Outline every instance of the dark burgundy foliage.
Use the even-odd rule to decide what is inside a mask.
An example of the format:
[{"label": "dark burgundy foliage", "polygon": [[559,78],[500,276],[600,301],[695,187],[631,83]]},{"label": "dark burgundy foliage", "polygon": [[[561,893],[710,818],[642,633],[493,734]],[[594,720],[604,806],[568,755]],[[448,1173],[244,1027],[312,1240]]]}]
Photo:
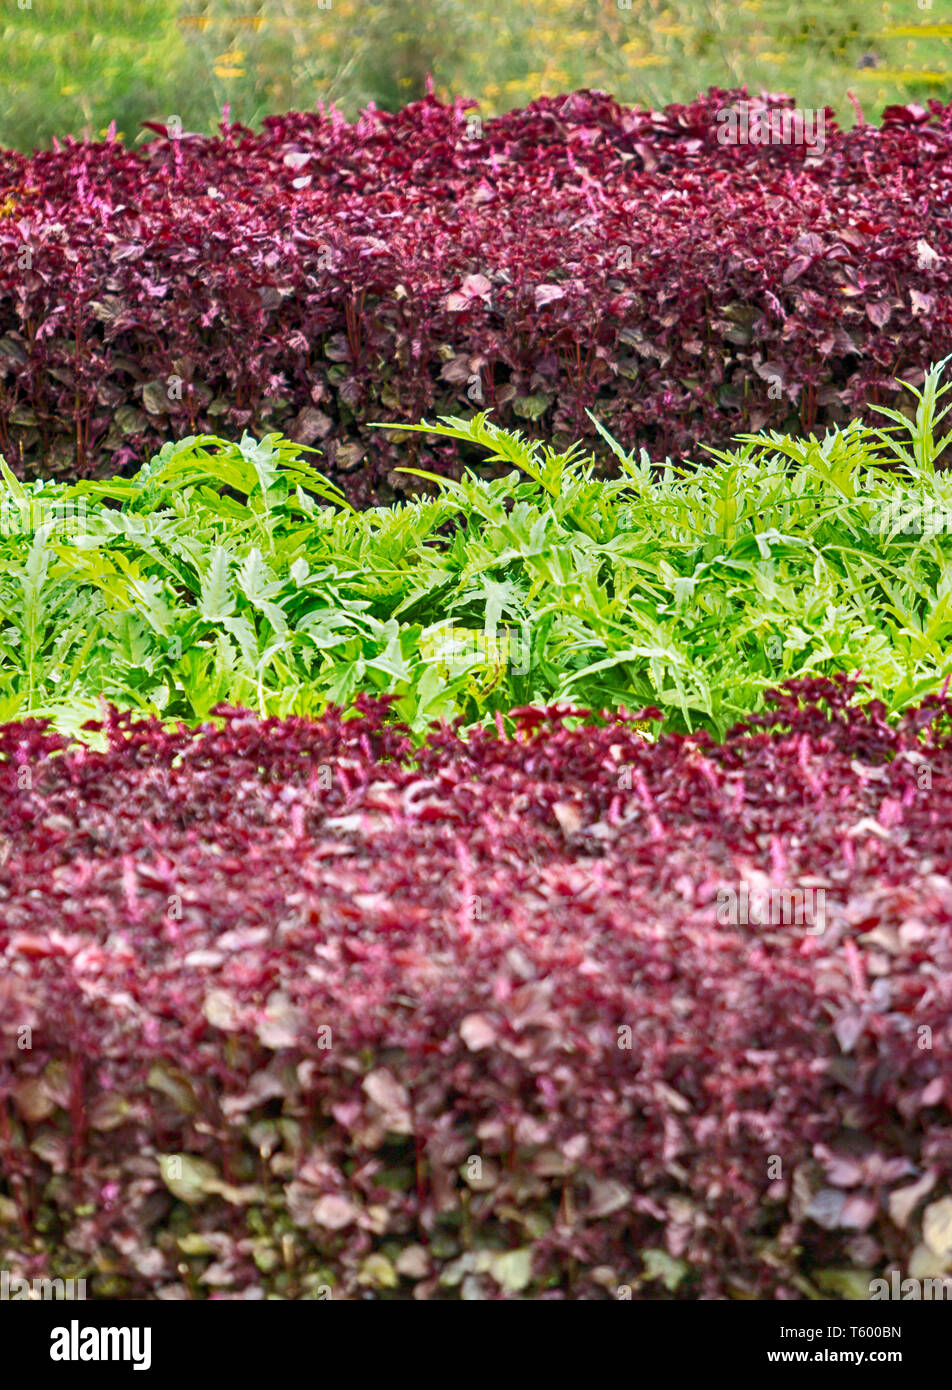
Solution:
[{"label": "dark burgundy foliage", "polygon": [[[0,360],[0,449],[23,474],[98,476],[127,468],[172,435],[275,430],[324,449],[324,466],[357,501],[392,497],[394,465],[417,456],[419,436],[395,438],[370,429],[369,422],[469,413],[484,401],[498,421],[563,441],[597,438],[584,410],[591,408],[621,442],[679,456],[752,427],[814,427],[846,420],[877,400],[895,400],[895,375],[921,381],[922,366],[951,352],[952,103],[889,108],[880,124],[840,131],[828,111],[825,148],[720,144],[716,112],[747,94],[714,89],[694,103],[653,113],[624,108],[599,91],[544,98],[467,134],[467,102],[446,108],[431,97],[394,115],[370,110],[353,126],[333,111],[269,117],[262,133],[223,124],[221,137],[154,138],[137,153],[116,142],[66,145],[31,157],[0,151]],[[442,445],[417,460],[451,469],[457,452]],[[793,106],[793,99],[768,94],[753,105]]]},{"label": "dark burgundy foliage", "polygon": [[[560,710],[518,712],[515,737],[437,730],[420,750],[387,717],[387,702],[362,701],[353,716],[263,721],[237,710],[196,733],[110,715],[107,753],[79,749],[34,722],[0,728],[0,1164],[0,1264],[26,1275],[88,1273],[91,1295],[252,1297],[333,1283],[335,1296],[457,1297],[512,1297],[493,1254],[532,1246],[531,1296],[603,1298],[629,1283],[636,1297],[803,1297],[798,1270],[905,1267],[926,1205],[947,1193],[952,1176],[952,700],[935,697],[891,727],[880,704],[857,705],[855,682],[807,680],[773,696],[773,707],[715,745],[704,736],[646,743],[623,717],[577,726]],[[719,924],[717,890],[743,882],[826,885],[826,928]],[[198,1191],[174,1194],[161,1180],[159,1154],[204,1160]],[[691,1272],[668,1294],[646,1250],[683,1260]]]}]

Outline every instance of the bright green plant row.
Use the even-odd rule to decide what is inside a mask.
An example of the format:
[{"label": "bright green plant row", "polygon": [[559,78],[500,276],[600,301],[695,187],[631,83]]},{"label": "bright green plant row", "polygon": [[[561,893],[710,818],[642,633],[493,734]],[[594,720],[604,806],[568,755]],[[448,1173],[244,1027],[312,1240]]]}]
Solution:
[{"label": "bright green plant row", "polygon": [[952,671],[952,480],[934,466],[952,436],[939,440],[941,366],[928,373],[915,419],[874,430],[854,424],[819,441],[752,436],[694,471],[655,468],[615,445],[620,477],[603,482],[578,450],[563,455],[494,428],[485,415],[415,428],[481,445],[513,470],[499,479],[438,480],[438,495],[356,514],[289,441],[196,437],[169,444],[133,478],[65,485],[20,484],[5,466],[0,545],[0,720],[46,715],[68,730],[97,715],[100,697],[137,711],[200,721],[221,700],[271,714],[318,713],[328,701],[347,703],[361,691],[397,693],[399,715],[418,729],[443,716],[475,721],[522,704],[564,701],[593,708],[657,704],[673,728],[725,730],[782,678],[860,669],[892,710],[919,698]]}]

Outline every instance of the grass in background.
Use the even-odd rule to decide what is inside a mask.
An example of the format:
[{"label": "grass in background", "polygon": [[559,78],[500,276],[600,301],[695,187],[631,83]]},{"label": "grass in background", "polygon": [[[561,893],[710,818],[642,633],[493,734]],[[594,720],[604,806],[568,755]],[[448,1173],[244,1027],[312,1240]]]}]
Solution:
[{"label": "grass in background", "polygon": [[391,111],[423,94],[427,72],[433,72],[440,96],[474,96],[486,116],[524,105],[539,95],[590,86],[610,90],[622,101],[656,107],[689,100],[710,84],[791,91],[803,108],[833,107],[845,125],[854,119],[844,93],[855,90],[873,118],[888,103],[952,96],[952,19],[908,0],[845,0],[833,9],[823,0],[633,0],[630,10],[619,8],[618,0],[530,0],[502,7],[474,0],[330,0],[235,0],[37,0],[34,9],[6,6],[0,28],[5,74],[0,87],[0,144],[29,150],[65,133],[101,135],[113,120],[129,142],[140,135],[139,121],[179,115],[187,129],[213,131],[227,103],[233,117],[253,126],[268,112],[313,108],[319,99],[336,101],[351,118],[371,100]]},{"label": "grass in background", "polygon": [[53,136],[87,133],[101,139],[112,120],[131,142],[139,132],[139,121],[152,118],[157,110],[176,110],[169,101],[188,99],[191,56],[176,22],[177,5],[166,0],[34,0],[32,8],[19,9],[15,1],[4,5],[0,25],[0,52],[3,56],[0,80],[0,144],[30,152],[36,146],[48,146]]},{"label": "grass in background", "polygon": [[853,424],[818,441],[753,436],[697,471],[658,469],[617,449],[620,477],[599,481],[579,451],[562,454],[494,428],[485,417],[410,428],[478,444],[512,471],[494,479],[435,480],[439,495],[357,514],[301,458],[301,448],[276,437],[236,444],[201,437],[171,443],[133,479],[22,485],[4,466],[0,544],[0,721],[44,715],[71,731],[96,714],[100,696],[140,712],[201,721],[220,700],[272,714],[318,714],[329,701],[347,705],[360,691],[397,694],[397,713],[419,731],[441,716],[481,722],[522,704],[564,701],[590,708],[660,706],[669,728],[724,730],[761,703],[762,691],[789,677],[861,670],[892,711],[939,687],[952,666],[952,475],[934,468],[952,433],[942,438],[938,367],[927,376],[914,423],[899,417],[879,431]]}]

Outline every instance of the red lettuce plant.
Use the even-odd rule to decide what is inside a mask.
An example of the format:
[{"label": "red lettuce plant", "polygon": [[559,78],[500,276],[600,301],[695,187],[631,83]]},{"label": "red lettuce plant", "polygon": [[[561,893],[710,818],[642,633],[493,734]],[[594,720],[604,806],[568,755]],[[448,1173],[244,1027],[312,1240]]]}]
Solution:
[{"label": "red lettuce plant", "polygon": [[[702,736],[645,742],[626,716],[575,726],[563,710],[519,710],[510,736],[437,730],[421,749],[386,719],[386,702],[361,702],[354,716],[262,721],[236,710],[196,733],[110,714],[105,752],[71,744],[34,722],[0,728],[0,1019],[0,1262],[25,1277],[85,1275],[92,1296],[343,1297],[751,1297],[801,1298],[847,1267],[865,1281],[890,1268],[944,1266],[933,1240],[952,1177],[949,1029],[952,1006],[952,701],[936,697],[889,726],[879,704],[857,705],[855,683],[811,680],[775,694],[773,707],[717,744]],[[823,919],[737,911],[744,888],[825,893]]]},{"label": "red lettuce plant", "polygon": [[[921,364],[952,351],[952,307],[944,268],[952,249],[948,213],[952,106],[889,108],[881,124],[841,132],[827,111],[824,146],[720,143],[719,111],[747,100],[746,92],[714,89],[694,103],[655,113],[626,109],[598,91],[541,99],[527,108],[474,127],[465,101],[446,108],[431,97],[392,115],[371,110],[351,126],[334,111],[269,117],[261,133],[224,124],[219,137],[176,136],[161,126],[138,154],[114,140],[0,158],[0,448],[22,473],[82,477],[119,472],[172,434],[276,429],[325,451],[325,466],[357,500],[386,499],[401,482],[391,470],[418,446],[368,427],[376,419],[407,422],[491,405],[497,422],[600,443],[585,412],[589,408],[626,444],[681,456],[700,439],[718,446],[740,429],[834,424],[896,391],[894,377],[921,380]],[[793,99],[769,95],[749,102],[753,110],[782,112]],[[427,460],[449,468],[451,455],[440,445]]]}]

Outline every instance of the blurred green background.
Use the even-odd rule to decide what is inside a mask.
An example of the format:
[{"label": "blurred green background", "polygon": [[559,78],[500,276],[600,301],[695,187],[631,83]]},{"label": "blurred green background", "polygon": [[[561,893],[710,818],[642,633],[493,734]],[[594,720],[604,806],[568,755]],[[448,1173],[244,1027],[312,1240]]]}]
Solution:
[{"label": "blurred green background", "polygon": [[847,90],[853,89],[872,120],[888,103],[952,97],[952,0],[617,0],[303,0],[3,0],[0,41],[0,145],[27,150],[48,146],[52,135],[102,135],[112,120],[128,142],[141,137],[140,121],[178,115],[187,130],[213,131],[227,102],[233,117],[253,126],[268,112],[312,108],[318,99],[333,100],[351,117],[371,100],[390,111],[422,95],[427,73],[433,72],[439,95],[477,97],[484,116],[521,106],[538,96],[583,87],[602,87],[626,102],[654,106],[689,100],[710,84],[789,91],[805,109],[832,106],[845,126],[853,121]]}]

